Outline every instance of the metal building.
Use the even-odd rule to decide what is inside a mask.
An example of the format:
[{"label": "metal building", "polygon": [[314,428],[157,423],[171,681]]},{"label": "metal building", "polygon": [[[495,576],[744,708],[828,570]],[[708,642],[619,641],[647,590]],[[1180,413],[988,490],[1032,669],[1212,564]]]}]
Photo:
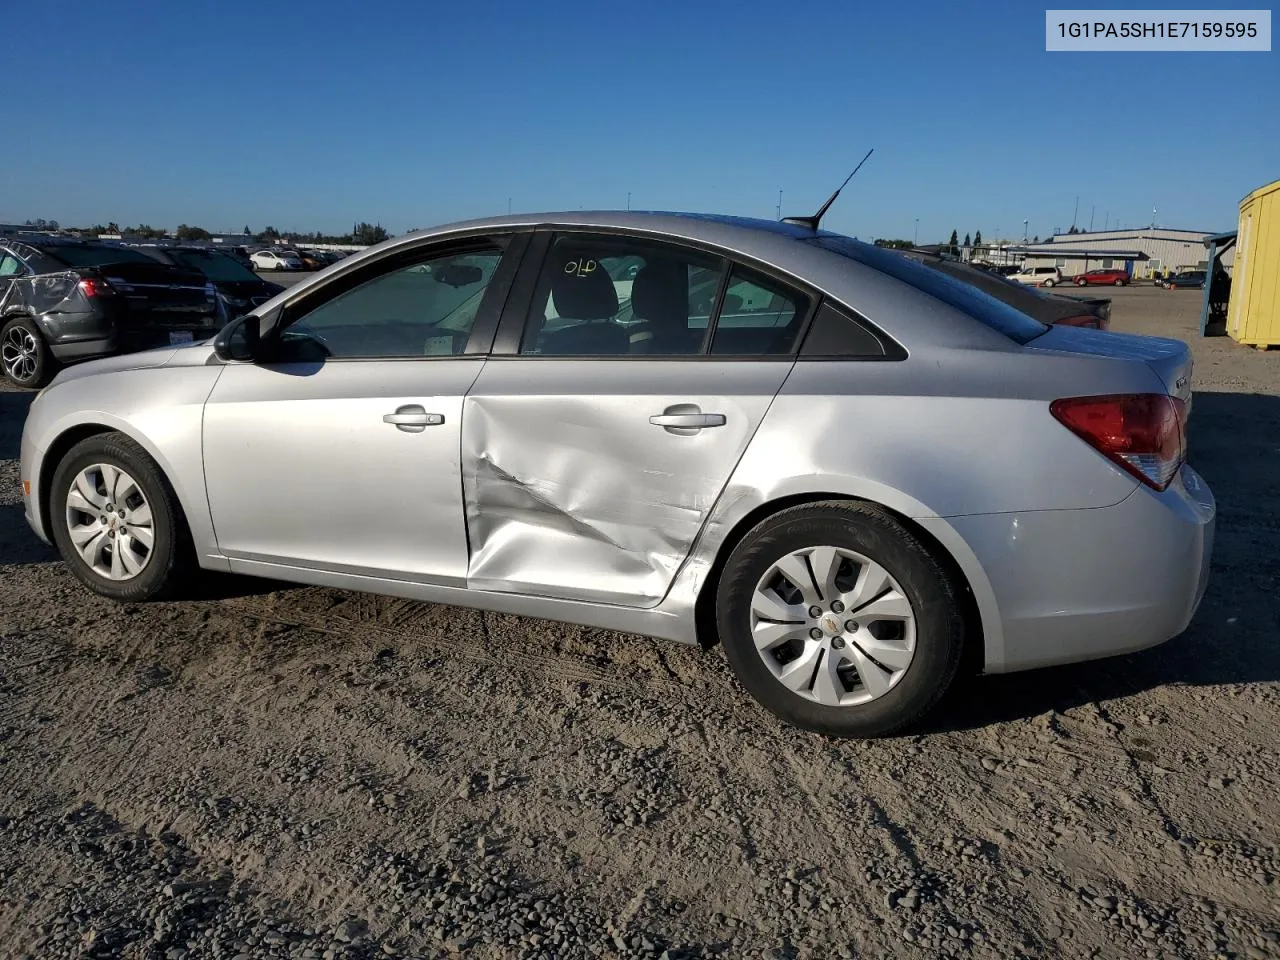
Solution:
[{"label": "metal building", "polygon": [[[1143,227],[1133,229],[1057,234],[1044,243],[1024,245],[1019,249],[1025,253],[1027,266],[1057,266],[1065,277],[1096,269],[1123,269],[1134,279],[1147,279],[1158,273],[1175,273],[1181,270],[1205,269],[1208,264],[1204,240],[1218,231],[1186,230],[1158,227]],[[1224,258],[1224,266],[1231,271],[1231,253]]]}]

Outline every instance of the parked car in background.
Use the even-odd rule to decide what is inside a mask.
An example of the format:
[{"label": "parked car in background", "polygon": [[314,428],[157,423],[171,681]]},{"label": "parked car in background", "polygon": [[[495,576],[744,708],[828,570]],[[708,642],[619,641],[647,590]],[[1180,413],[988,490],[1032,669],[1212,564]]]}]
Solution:
[{"label": "parked car in background", "polygon": [[1010,279],[1020,283],[1035,286],[1053,287],[1062,281],[1061,271],[1058,267],[1045,266],[1023,267],[1017,272],[1009,275]]},{"label": "parked car in background", "polygon": [[1167,289],[1171,290],[1180,289],[1202,289],[1206,281],[1207,272],[1198,270],[1185,272],[1167,277],[1163,285]]},{"label": "parked car in background", "polygon": [[826,734],[875,737],[907,728],[937,703],[965,663],[996,674],[1118,654],[1158,644],[1185,630],[1207,587],[1215,521],[1213,494],[1185,460],[1192,363],[1186,342],[1046,325],[970,285],[891,251],[799,223],[688,214],[581,212],[478,219],[388,240],[283,292],[204,343],[68,369],[29,407],[18,466],[27,520],[89,589],[127,604],[176,594],[196,567],[537,616],[702,644],[721,644],[742,686],[783,721]]},{"label": "parked car in background", "polygon": [[54,237],[18,239],[0,239],[0,365],[6,378],[20,387],[42,388],[62,365],[93,358],[210,337],[224,322],[214,285],[196,269],[160,263],[137,250],[103,242]]},{"label": "parked car in background", "polygon": [[1126,286],[1131,279],[1127,271],[1114,269],[1098,269],[1079,274],[1071,278],[1072,282],[1079,286],[1101,285]]},{"label": "parked car in background", "polygon": [[902,255],[971,285],[1030,316],[1045,323],[1100,329],[1109,329],[1111,301],[1105,298],[1089,297],[1077,297],[1047,292],[1039,288],[1019,283],[1006,276],[919,249],[897,251]]},{"label": "parked car in background", "polygon": [[199,270],[216,288],[226,321],[248,312],[285,289],[282,285],[263,279],[236,259],[220,250],[191,246],[142,245],[136,248],[157,260],[171,265]]},{"label": "parked car in background", "polygon": [[269,250],[260,250],[250,254],[255,270],[274,271],[294,271],[303,269],[302,261],[294,254]]}]

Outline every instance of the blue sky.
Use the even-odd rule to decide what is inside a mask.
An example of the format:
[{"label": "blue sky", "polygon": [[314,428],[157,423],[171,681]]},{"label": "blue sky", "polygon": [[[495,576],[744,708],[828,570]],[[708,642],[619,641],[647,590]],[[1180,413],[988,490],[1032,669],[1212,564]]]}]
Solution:
[{"label": "blue sky", "polygon": [[478,215],[514,211],[625,207],[693,210],[773,217],[780,187],[784,214],[812,213],[870,147],[876,150],[823,224],[862,237],[912,237],[917,216],[921,242],[943,239],[953,229],[1020,236],[1024,217],[1033,235],[1069,227],[1078,194],[1081,226],[1151,222],[1187,228],[1232,229],[1241,196],[1280,175],[1280,127],[1273,118],[1280,87],[1280,53],[1045,53],[1043,4],[1011,3],[696,2],[608,3],[397,0],[281,3],[198,0],[46,0],[9,5],[0,37],[0,61],[11,93],[0,172],[0,222],[42,217],[66,223],[137,223],[344,231],[356,220],[379,221],[393,232]]}]

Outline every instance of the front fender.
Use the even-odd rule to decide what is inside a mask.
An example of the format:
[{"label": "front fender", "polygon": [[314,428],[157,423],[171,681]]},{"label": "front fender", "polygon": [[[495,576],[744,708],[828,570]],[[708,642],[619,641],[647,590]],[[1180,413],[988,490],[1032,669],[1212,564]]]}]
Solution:
[{"label": "front fender", "polygon": [[92,427],[119,432],[133,439],[156,461],[173,488],[183,510],[202,565],[226,569],[225,561],[219,559],[210,509],[205,491],[202,455],[202,420],[204,403],[221,373],[221,367],[156,368],[134,369],[117,376],[87,377],[58,384],[31,406],[24,429],[24,453],[31,461],[22,464],[22,475],[32,483],[33,493],[39,491],[39,519],[47,534],[50,517],[49,489],[57,462],[69,446],[68,439]]}]

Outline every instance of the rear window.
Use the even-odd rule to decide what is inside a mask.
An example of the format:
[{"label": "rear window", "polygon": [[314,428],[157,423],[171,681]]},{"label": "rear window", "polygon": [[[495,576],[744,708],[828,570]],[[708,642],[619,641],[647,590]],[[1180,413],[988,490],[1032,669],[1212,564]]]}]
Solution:
[{"label": "rear window", "polygon": [[806,237],[801,240],[843,256],[897,279],[924,293],[941,301],[1015,341],[1024,344],[1047,332],[1050,328],[1041,322],[969,284],[930,268],[895,252],[855,241],[850,238],[833,234],[824,234],[814,237]]},{"label": "rear window", "polygon": [[72,267],[86,267],[127,262],[142,262],[154,264],[155,260],[146,254],[127,248],[119,247],[62,245],[37,246],[40,252],[53,259]]},{"label": "rear window", "polygon": [[256,281],[258,277],[238,261],[231,257],[218,252],[205,253],[200,251],[174,250],[170,252],[174,258],[187,266],[198,270],[212,281]]}]

